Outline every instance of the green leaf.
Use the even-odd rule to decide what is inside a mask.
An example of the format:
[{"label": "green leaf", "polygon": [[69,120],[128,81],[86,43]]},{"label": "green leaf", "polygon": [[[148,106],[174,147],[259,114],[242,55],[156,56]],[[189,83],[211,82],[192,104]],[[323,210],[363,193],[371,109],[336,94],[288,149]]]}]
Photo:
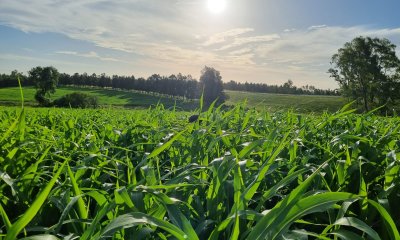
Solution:
[{"label": "green leaf", "polygon": [[386,229],[391,237],[391,239],[400,239],[400,235],[397,228],[395,223],[392,218],[389,214],[385,208],[378,203],[372,200],[368,199],[367,198],[368,203],[374,207],[380,214],[384,221],[386,228]]},{"label": "green leaf", "polygon": [[243,159],[245,157],[253,150],[257,147],[258,147],[265,141],[263,140],[257,140],[253,142],[248,145],[239,152],[239,159]]},{"label": "green leaf", "polygon": [[14,223],[12,225],[7,233],[5,240],[14,240],[23,228],[28,225],[31,220],[33,219],[40,209],[46,200],[52,188],[53,187],[68,161],[67,159],[60,167],[56,173],[52,178],[50,181],[42,191],[38,195],[35,200],[25,213]]},{"label": "green leaf", "polygon": [[283,234],[285,229],[287,230],[291,223],[303,216],[311,213],[325,211],[333,206],[337,202],[357,198],[357,196],[351,193],[335,192],[328,192],[303,198],[297,198],[298,201],[294,200],[292,204],[283,204],[274,208],[261,219],[253,229],[248,238],[251,239],[275,239],[282,234]]},{"label": "green leaf", "polygon": [[[76,181],[73,173],[71,169],[67,163],[67,168],[68,172],[75,196],[79,196],[82,195],[82,192],[79,187]],[[86,206],[84,201],[82,197],[78,198],[78,212],[81,219],[86,219],[88,218],[88,214]],[[84,226],[86,225],[82,224],[83,227],[86,227]]]},{"label": "green leaf", "polygon": [[294,180],[298,178],[298,176],[309,170],[305,169],[302,169],[288,175],[276,184],[266,191],[264,193],[261,200],[260,200],[258,205],[257,210],[261,207],[264,202],[274,196],[279,189],[287,185],[293,181]]},{"label": "green leaf", "polygon": [[148,224],[157,227],[159,227],[166,231],[172,235],[176,238],[180,240],[186,240],[190,238],[186,235],[183,231],[177,227],[166,221],[158,219],[143,213],[137,212],[133,212],[131,213],[125,214],[118,217],[109,223],[104,229],[101,233],[99,238],[112,237],[115,231],[128,228],[139,225]]},{"label": "green leaf", "polygon": [[368,234],[372,239],[379,240],[381,239],[376,231],[372,229],[372,228],[362,221],[356,218],[352,217],[344,217],[339,219],[332,225],[334,225],[349,226],[354,227]]},{"label": "green leaf", "polygon": [[171,220],[174,224],[175,226],[179,226],[188,237],[188,239],[198,240],[199,239],[195,231],[189,221],[181,212],[177,206],[169,204],[170,205],[165,205],[166,208],[168,212],[168,215]]},{"label": "green leaf", "polygon": [[264,179],[265,175],[267,172],[272,163],[284,148],[288,142],[287,138],[289,137],[290,132],[288,132],[281,141],[280,144],[275,150],[270,157],[261,167],[261,168],[258,173],[255,180],[244,190],[243,196],[246,201],[249,201],[253,197],[262,181]]},{"label": "green leaf", "polygon": [[365,240],[364,238],[354,233],[343,229],[338,229],[340,230],[335,230],[328,234],[333,235],[340,237],[340,239],[347,240]]},{"label": "green leaf", "polygon": [[151,152],[147,157],[147,159],[149,159],[157,156],[163,151],[171,146],[173,142],[175,142],[185,131],[186,133],[186,129],[184,129],[184,130],[178,133],[167,142],[163,144]]},{"label": "green leaf", "polygon": [[3,222],[5,225],[7,232],[8,230],[11,226],[11,222],[10,222],[8,217],[2,206],[1,202],[0,205],[0,214],[2,218]]},{"label": "green leaf", "polygon": [[46,234],[42,234],[40,235],[36,235],[20,239],[21,240],[59,240],[59,238],[55,237],[57,236]]}]

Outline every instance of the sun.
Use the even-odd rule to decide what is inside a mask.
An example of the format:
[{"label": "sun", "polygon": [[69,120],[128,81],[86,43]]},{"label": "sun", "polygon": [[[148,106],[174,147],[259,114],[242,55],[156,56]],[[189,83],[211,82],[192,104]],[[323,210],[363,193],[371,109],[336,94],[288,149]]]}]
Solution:
[{"label": "sun", "polygon": [[217,14],[221,13],[225,10],[226,6],[226,0],[207,0],[207,4],[209,11],[215,14]]}]

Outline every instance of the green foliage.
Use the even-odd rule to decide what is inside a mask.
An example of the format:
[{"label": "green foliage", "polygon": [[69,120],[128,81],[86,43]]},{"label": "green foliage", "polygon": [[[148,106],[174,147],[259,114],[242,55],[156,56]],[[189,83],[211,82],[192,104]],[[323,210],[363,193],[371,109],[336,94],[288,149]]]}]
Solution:
[{"label": "green foliage", "polygon": [[200,79],[200,89],[202,92],[205,106],[209,106],[215,101],[217,101],[216,104],[219,105],[223,103],[226,99],[227,98],[223,91],[223,85],[222,78],[219,71],[215,70],[214,68],[205,66],[203,70],[202,68]]},{"label": "green foliage", "polygon": [[188,113],[165,110],[162,104],[148,110],[62,109],[3,108],[0,112],[0,237],[35,239],[64,239],[284,239],[398,239],[400,223],[400,176],[400,119],[377,117],[371,114],[353,115],[349,104],[336,113],[318,116],[298,115],[291,112],[270,113],[245,110],[245,106],[240,104],[227,111],[216,108],[200,113],[201,122],[187,123]]},{"label": "green foliage", "polygon": [[362,102],[364,111],[367,112],[377,107],[385,105],[382,112],[393,107],[399,97],[400,85],[400,61],[396,54],[396,46],[387,39],[383,38],[384,39],[365,37],[357,37],[351,41],[345,44],[344,47],[339,49],[337,53],[333,55],[331,64],[334,66],[328,70],[331,75],[339,84],[343,95]]},{"label": "green foliage", "polygon": [[61,107],[82,108],[97,108],[99,104],[96,96],[90,95],[85,93],[77,92],[73,92],[55,100],[53,101],[54,106]]},{"label": "green foliage", "polygon": [[50,94],[55,93],[59,77],[59,74],[56,68],[52,67],[41,67],[39,66],[34,68],[29,71],[29,78],[35,85],[36,91],[35,98],[39,104],[45,106],[49,106],[51,102]]}]

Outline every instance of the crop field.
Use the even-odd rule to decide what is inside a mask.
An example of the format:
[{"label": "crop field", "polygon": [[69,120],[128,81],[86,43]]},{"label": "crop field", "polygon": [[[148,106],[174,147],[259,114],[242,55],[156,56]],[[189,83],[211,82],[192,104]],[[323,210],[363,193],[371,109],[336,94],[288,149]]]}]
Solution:
[{"label": "crop field", "polygon": [[7,239],[137,239],[351,239],[400,239],[400,122],[399,118],[381,118],[370,114],[356,115],[346,106],[335,114],[299,115],[289,111],[272,113],[247,110],[241,104],[232,109],[224,110],[213,108],[201,113],[199,122],[187,123],[189,113],[166,110],[161,106],[145,110],[102,109],[97,110],[50,109],[6,107],[0,109],[0,238]]}]

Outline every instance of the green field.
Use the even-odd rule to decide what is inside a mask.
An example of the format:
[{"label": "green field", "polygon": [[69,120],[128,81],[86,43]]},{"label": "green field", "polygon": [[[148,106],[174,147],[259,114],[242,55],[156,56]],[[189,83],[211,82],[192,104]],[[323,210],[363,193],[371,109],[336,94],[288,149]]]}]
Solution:
[{"label": "green field", "polygon": [[[226,91],[229,98],[226,104],[232,106],[244,102],[247,98],[247,106],[258,110],[277,111],[288,110],[290,109],[296,112],[307,113],[321,113],[327,110],[329,112],[336,112],[345,104],[345,100],[341,97],[333,96],[320,96],[298,95],[275,94],[257,93],[230,91]],[[57,90],[52,98],[57,98],[69,93],[76,91],[84,92],[98,97],[100,105],[105,106],[109,105],[126,108],[139,107],[147,108],[151,105],[155,105],[159,102],[163,103],[167,109],[175,105],[175,99],[170,97],[147,94],[136,92],[110,90],[106,89],[77,88],[71,87],[62,87]],[[19,88],[0,88],[0,104],[5,105],[18,105],[20,100]],[[184,101],[178,98],[176,103],[179,108],[186,110],[192,110],[199,106],[197,101]],[[25,102],[29,105],[35,105],[34,95],[35,91],[32,87],[24,88]]]},{"label": "green field", "polygon": [[[172,108],[175,104],[181,108],[187,110],[193,109],[198,106],[198,103],[194,101],[186,101],[166,96],[155,95],[129,91],[120,91],[108,89],[92,88],[61,87],[57,89],[55,94],[51,96],[53,100],[67,94],[78,91],[97,96],[100,105],[104,107],[112,106],[126,108],[147,108],[160,102],[167,108]],[[0,88],[0,105],[20,105],[20,92],[19,88]],[[33,106],[36,105],[34,97],[36,90],[32,87],[24,87],[23,90],[25,104]]]},{"label": "green field", "polygon": [[342,97],[336,96],[303,95],[278,94],[264,93],[256,93],[233,91],[225,91],[229,97],[227,104],[229,105],[233,105],[246,100],[249,107],[253,107],[258,110],[277,111],[292,109],[296,112],[309,113],[313,112],[320,113],[326,111],[331,112],[335,112],[341,108],[347,102]]},{"label": "green field", "polygon": [[201,113],[201,123],[187,123],[189,113],[168,111],[161,107],[143,110],[106,109],[88,110],[3,107],[0,111],[0,238],[11,239],[30,237],[25,239],[179,239],[369,239],[399,239],[400,217],[400,118],[383,118],[370,115],[355,115],[345,109],[335,114],[303,115],[280,111],[272,113],[247,110],[237,103],[235,108],[225,111],[214,109]]}]

